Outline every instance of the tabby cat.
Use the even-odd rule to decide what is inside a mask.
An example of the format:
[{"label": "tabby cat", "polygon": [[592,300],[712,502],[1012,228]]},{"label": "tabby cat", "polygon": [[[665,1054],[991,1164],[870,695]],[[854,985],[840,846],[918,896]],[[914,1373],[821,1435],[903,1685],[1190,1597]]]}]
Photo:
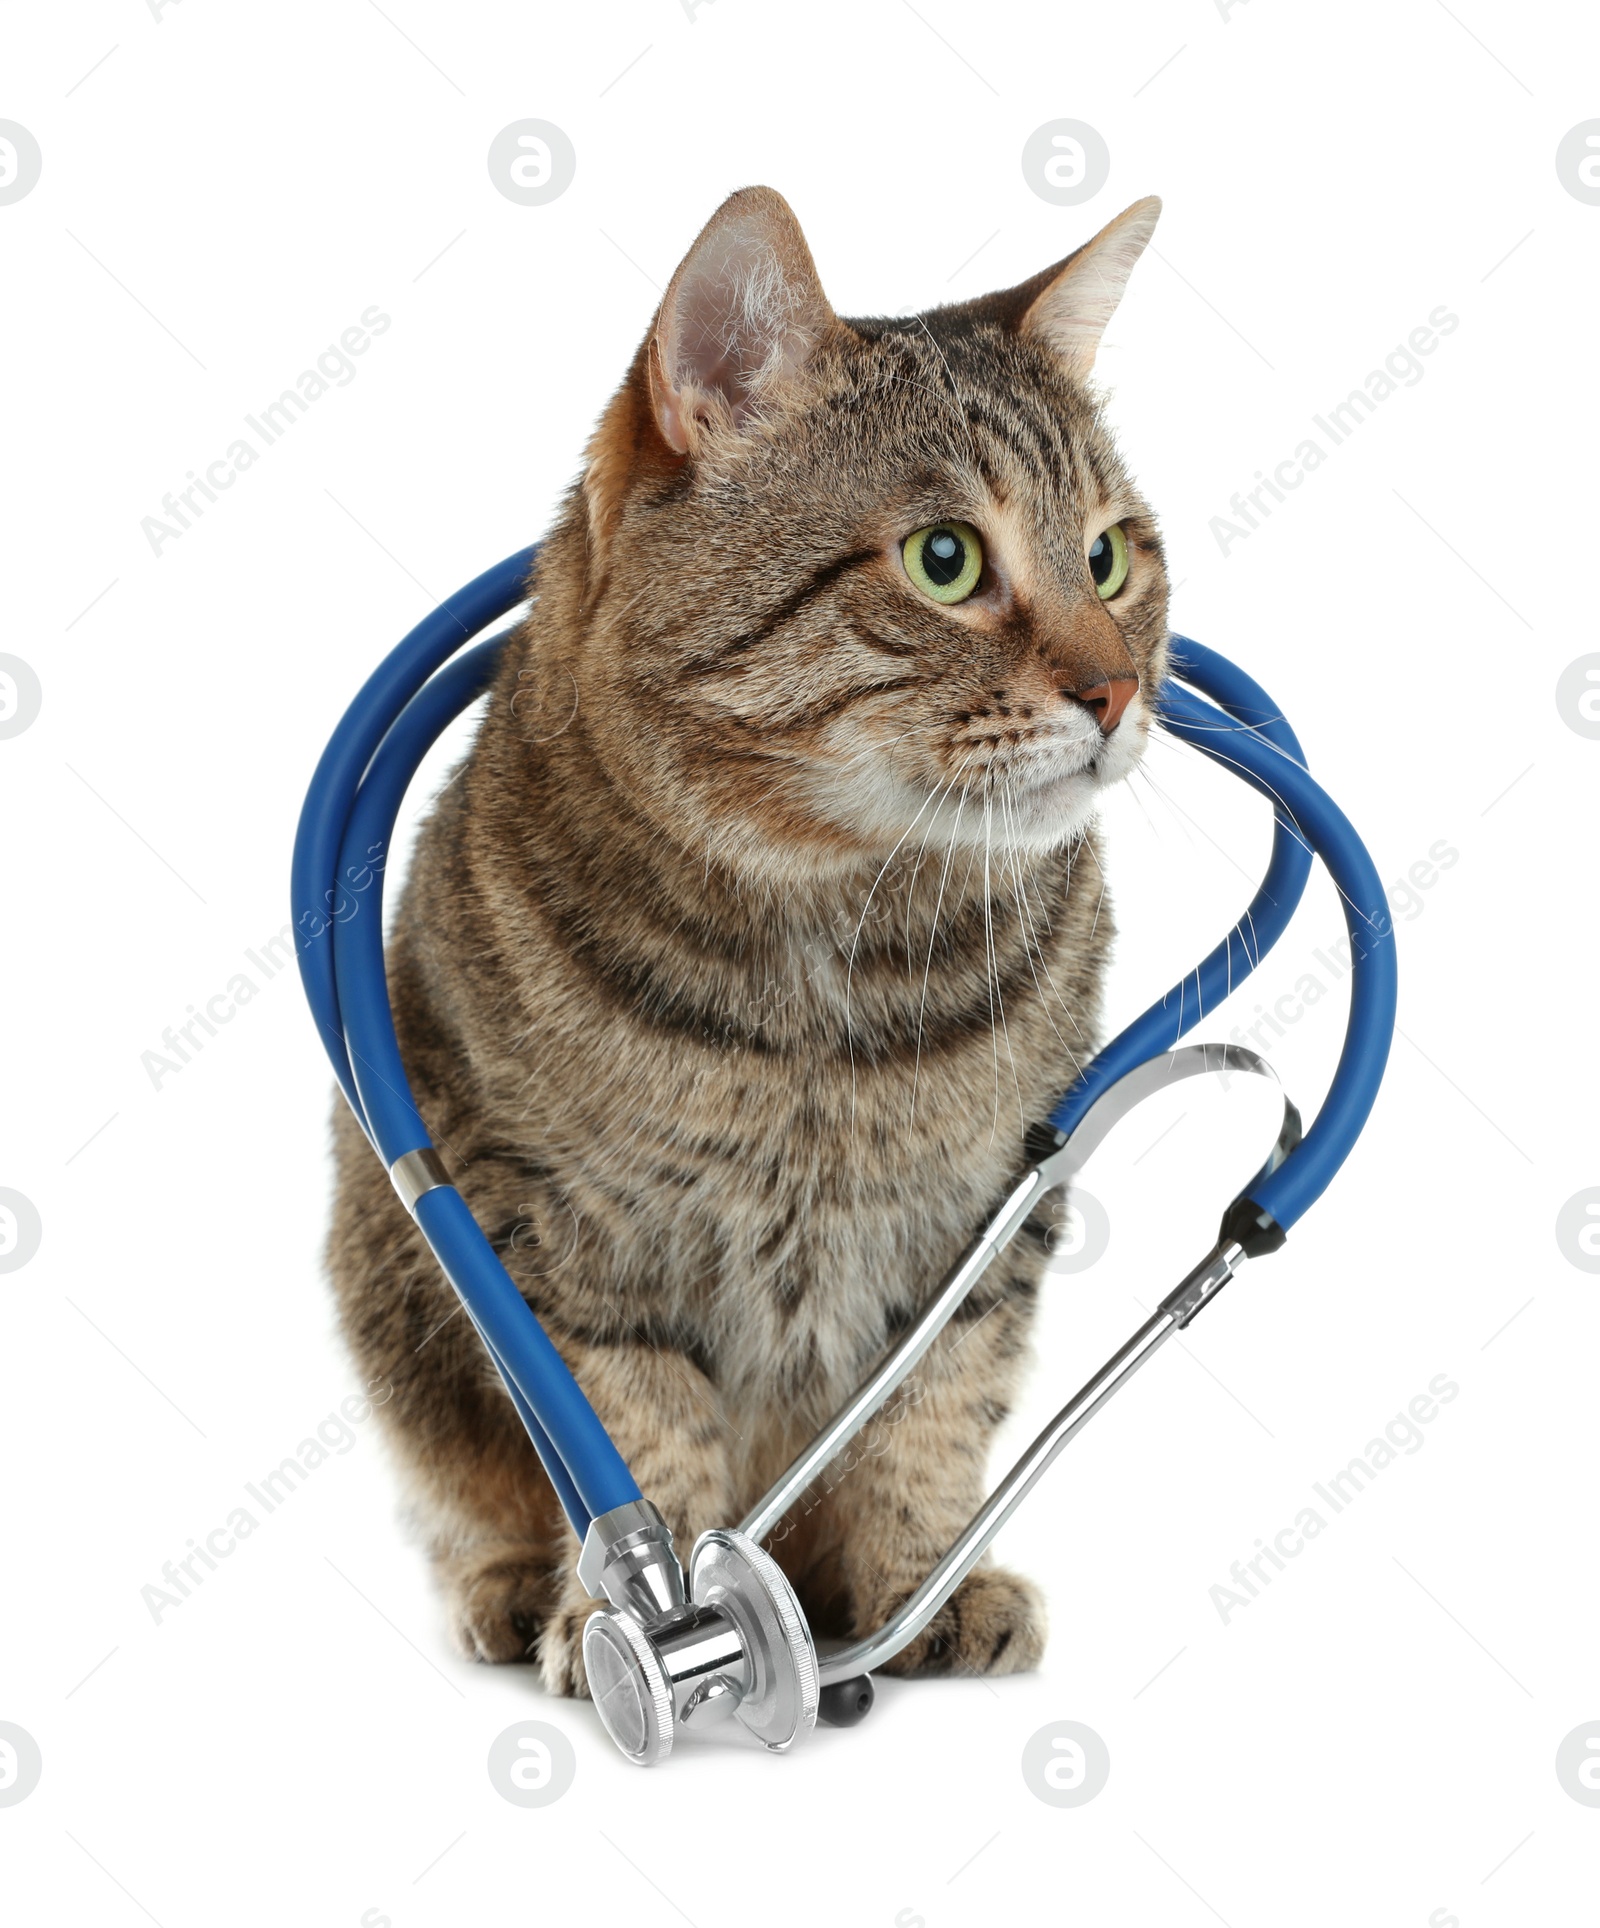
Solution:
[{"label": "tabby cat", "polygon": [[[1023,1138],[1093,1052],[1110,927],[1094,827],[1096,799],[1139,761],[1166,652],[1167,580],[1156,523],[1125,471],[1088,383],[1099,340],[1157,220],[1159,201],[1140,200],[1073,255],[1013,289],[906,318],[843,320],[832,312],[795,216],[775,191],[752,187],[721,205],[677,270],[538,558],[531,611],[506,650],[473,746],[424,825],[389,955],[397,1029],[419,1103],[455,1181],[686,1553],[702,1529],[736,1521],[907,1323],[1023,1163]],[[536,1660],[552,1692],[583,1693],[577,1545],[484,1350],[354,1122],[341,1112],[331,1265],[345,1334],[363,1372],[395,1387],[381,1412],[463,1650],[486,1661]],[[920,1581],[981,1501],[989,1439],[1015,1396],[1048,1244],[1041,1215],[983,1281],[864,1448],[821,1480],[771,1542],[819,1633],[872,1631]],[[892,1669],[1000,1673],[1037,1665],[1046,1629],[1036,1587],[984,1563]]]}]

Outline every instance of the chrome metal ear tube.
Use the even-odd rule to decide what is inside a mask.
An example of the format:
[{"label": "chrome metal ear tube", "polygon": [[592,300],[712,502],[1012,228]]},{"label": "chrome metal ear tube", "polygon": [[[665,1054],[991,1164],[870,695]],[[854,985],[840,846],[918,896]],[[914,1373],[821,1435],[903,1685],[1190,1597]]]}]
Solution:
[{"label": "chrome metal ear tube", "polygon": [[[1130,1339],[1085,1382],[1018,1460],[925,1581],[882,1628],[820,1660],[793,1588],[760,1543],[811,1483],[908,1378],[963,1301],[1049,1191],[1071,1179],[1112,1127],[1147,1095],[1201,1073],[1275,1075],[1258,1055],[1233,1045],[1185,1046],[1136,1068],[1103,1092],[1067,1138],[1056,1143],[1017,1184],[960,1258],[917,1320],[736,1530],[713,1529],[697,1541],[686,1578],[660,1513],[647,1501],[633,1501],[592,1520],[578,1561],[579,1579],[611,1604],[591,1615],[584,1634],[584,1662],[594,1702],[611,1736],[630,1759],[647,1766],[666,1757],[680,1728],[734,1717],[774,1752],[788,1748],[815,1724],[822,1689],[859,1678],[892,1658],[926,1628],[1069,1441],[1174,1333],[1184,1328],[1233,1276],[1247,1251],[1228,1231]],[[1264,1171],[1275,1169],[1299,1141],[1300,1117],[1286,1096],[1279,1131]]]},{"label": "chrome metal ear tube", "polygon": [[757,1542],[766,1536],[801,1495],[810,1482],[886,1403],[914,1369],[950,1318],[1054,1183],[1038,1168],[1029,1172],[958,1261],[919,1318],[852,1397],[792,1463],[779,1480],[740,1524],[739,1531]]},{"label": "chrome metal ear tube", "polygon": [[1232,1244],[1216,1248],[1117,1352],[1075,1394],[1031,1444],[921,1586],[883,1627],[869,1637],[825,1655],[821,1671],[823,1687],[870,1672],[909,1645],[926,1627],[980,1559],[1002,1527],[1076,1433],[1233,1275],[1243,1251]]},{"label": "chrome metal ear tube", "polygon": [[[1072,1179],[1115,1125],[1148,1096],[1193,1076],[1241,1073],[1277,1078],[1271,1066],[1254,1052],[1229,1044],[1199,1044],[1181,1047],[1137,1067],[1108,1088],[1090,1108],[1069,1137],[1025,1175],[962,1256],[916,1322],[741,1523],[739,1531],[758,1541],[766,1536],[814,1478],[886,1402],[910,1374],[973,1287],[1003,1251],[1043,1196]],[[1275,1167],[1299,1139],[1299,1114],[1285,1096],[1283,1122],[1266,1169]]]},{"label": "chrome metal ear tube", "polygon": [[[1109,1087],[1081,1118],[1071,1135],[1026,1175],[958,1262],[919,1319],[742,1523],[740,1531],[757,1541],[772,1529],[813,1479],[908,1377],[960,1304],[1048,1191],[1069,1182],[1115,1125],[1148,1096],[1193,1076],[1241,1073],[1278,1079],[1260,1055],[1229,1043],[1184,1046],[1138,1066]],[[1240,1244],[1224,1237],[1163,1301],[1149,1320],[1086,1382],[1023,1454],[922,1585],[877,1633],[825,1655],[820,1672],[824,1688],[869,1672],[898,1653],[921,1633],[975,1565],[1013,1512],[1072,1438],[1162,1345],[1222,1289],[1246,1254]],[[1302,1121],[1285,1093],[1279,1130],[1262,1172],[1276,1169],[1299,1142]]]}]

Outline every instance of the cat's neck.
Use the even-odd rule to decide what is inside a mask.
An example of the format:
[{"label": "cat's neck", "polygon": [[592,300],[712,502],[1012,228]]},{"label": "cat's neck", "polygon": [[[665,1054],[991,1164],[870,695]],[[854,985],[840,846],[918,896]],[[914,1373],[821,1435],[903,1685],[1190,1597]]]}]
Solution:
[{"label": "cat's neck", "polygon": [[[613,986],[622,1004],[670,1017],[684,1028],[744,1042],[822,1040],[855,1047],[876,1035],[888,1046],[910,1035],[989,1021],[993,993],[1018,995],[1047,973],[1068,888],[1095,909],[1102,884],[1092,838],[1043,857],[1009,849],[998,829],[983,843],[955,842],[950,834],[907,837],[898,849],[786,877],[730,867],[713,847],[695,847],[654,820],[608,771],[576,715],[558,738],[533,741],[507,708],[489,721],[479,761],[490,774],[467,806],[485,819],[473,839],[476,865],[491,871],[501,903],[526,894],[530,912],[582,968]],[[519,781],[507,786],[505,764],[520,765]]]}]

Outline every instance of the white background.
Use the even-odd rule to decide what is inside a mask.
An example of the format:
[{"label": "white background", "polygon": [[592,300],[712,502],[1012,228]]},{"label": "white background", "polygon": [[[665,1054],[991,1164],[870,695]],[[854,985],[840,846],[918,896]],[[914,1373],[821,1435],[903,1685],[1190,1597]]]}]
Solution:
[{"label": "white background", "polygon": [[[9,911],[1,1178],[42,1214],[38,1256],[0,1281],[7,1508],[0,1714],[38,1741],[43,1779],[0,1817],[8,1917],[99,1924],[626,1921],[921,1923],[1529,1924],[1591,1910],[1600,1816],[1558,1783],[1557,1743],[1600,1713],[1593,1540],[1593,1379],[1600,1283],[1557,1248],[1557,1210],[1600,1177],[1593,1123],[1595,743],[1563,721],[1556,679],[1597,644],[1590,597],[1596,209],[1561,188],[1556,143],[1599,109],[1594,19],[1480,1],[1003,6],[613,0],[605,9],[357,0],[252,7],[83,0],[7,12],[0,107],[41,145],[39,186],[0,213],[10,611],[1,643],[42,680],[39,720],[0,746]],[[320,1275],[329,1079],[292,973],[284,972],[159,1090],[140,1060],[286,922],[288,849],[304,783],[341,707],[380,654],[443,594],[540,532],[683,247],[727,190],[756,180],[790,197],[841,313],[926,307],[1031,275],[1147,191],[1168,210],[1102,353],[1116,422],[1168,536],[1178,625],[1236,656],[1272,689],[1392,879],[1444,844],[1459,856],[1401,908],[1401,1036],[1370,1132],[1325,1202],[1078,1441],[1001,1545],[1049,1590],[1054,1637],[1041,1674],[999,1682],[885,1683],[871,1721],[778,1759],[708,1742],[646,1777],[620,1762],[586,1706],[544,1701],[532,1676],[457,1661],[370,1423],[159,1626],[140,1595],[354,1388]],[[1262,1097],[1191,1092],[1128,1123],[1089,1178],[1114,1228],[1104,1260],[1053,1287],[1017,1445],[1198,1255],[1269,1128]],[[1268,837],[1257,801],[1170,743],[1107,809],[1121,931],[1111,1016],[1129,1018],[1213,942],[1241,906]],[[393,327],[202,520],[155,556],[141,523],[374,302]],[[1270,520],[1224,556],[1208,524],[1442,303],[1461,325]],[[1209,1593],[1441,1372],[1461,1390],[1398,1461],[1226,1625]],[[533,209],[496,193],[484,161],[493,135],[525,116],[565,128],[579,157],[571,190]],[[1084,207],[1051,206],[1022,177],[1023,141],[1059,117],[1089,121],[1110,146],[1110,182]],[[1110,1749],[1110,1784],[1086,1807],[1046,1806],[1021,1778],[1024,1742],[1056,1719],[1090,1724]],[[490,1742],[527,1717],[572,1737],[578,1776],[556,1806],[510,1806],[487,1778]],[[1331,994],[1270,1043],[1273,1063],[1308,1108],[1332,1069],[1343,1003]],[[1322,879],[1237,1016],[1318,966],[1340,920]]]}]

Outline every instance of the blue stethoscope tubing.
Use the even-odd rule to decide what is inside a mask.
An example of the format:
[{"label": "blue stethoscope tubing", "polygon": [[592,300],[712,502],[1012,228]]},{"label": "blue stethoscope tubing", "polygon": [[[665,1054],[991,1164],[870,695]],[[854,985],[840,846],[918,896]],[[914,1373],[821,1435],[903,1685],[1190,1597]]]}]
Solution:
[{"label": "blue stethoscope tubing", "polygon": [[[1324,1102],[1298,1147],[1274,1170],[1258,1174],[1234,1204],[1271,1232],[1269,1250],[1320,1196],[1353,1147],[1375,1101],[1393,1035],[1397,987],[1394,933],[1381,880],[1351,823],[1308,773],[1299,740],[1263,688],[1224,657],[1188,639],[1175,636],[1158,706],[1162,726],[1266,795],[1275,808],[1274,836],[1267,873],[1243,915],[1207,958],[1099,1052],[1065,1095],[1049,1122],[1068,1134],[1097,1097],[1126,1072],[1171,1048],[1248,977],[1287,927],[1319,855],[1338,890],[1350,944],[1350,1004],[1341,1056]],[[293,924],[304,991],[342,1091],[385,1166],[433,1143],[411,1096],[390,1009],[382,936],[382,882],[396,818],[409,781],[442,730],[489,687],[508,631],[458,651],[529,596],[537,546],[506,558],[445,600],[380,663],[346,710],[317,765],[299,821],[292,868]],[[595,1411],[453,1185],[439,1185],[416,1199],[416,1220],[484,1341],[580,1541],[592,1518],[642,1496]]]}]

